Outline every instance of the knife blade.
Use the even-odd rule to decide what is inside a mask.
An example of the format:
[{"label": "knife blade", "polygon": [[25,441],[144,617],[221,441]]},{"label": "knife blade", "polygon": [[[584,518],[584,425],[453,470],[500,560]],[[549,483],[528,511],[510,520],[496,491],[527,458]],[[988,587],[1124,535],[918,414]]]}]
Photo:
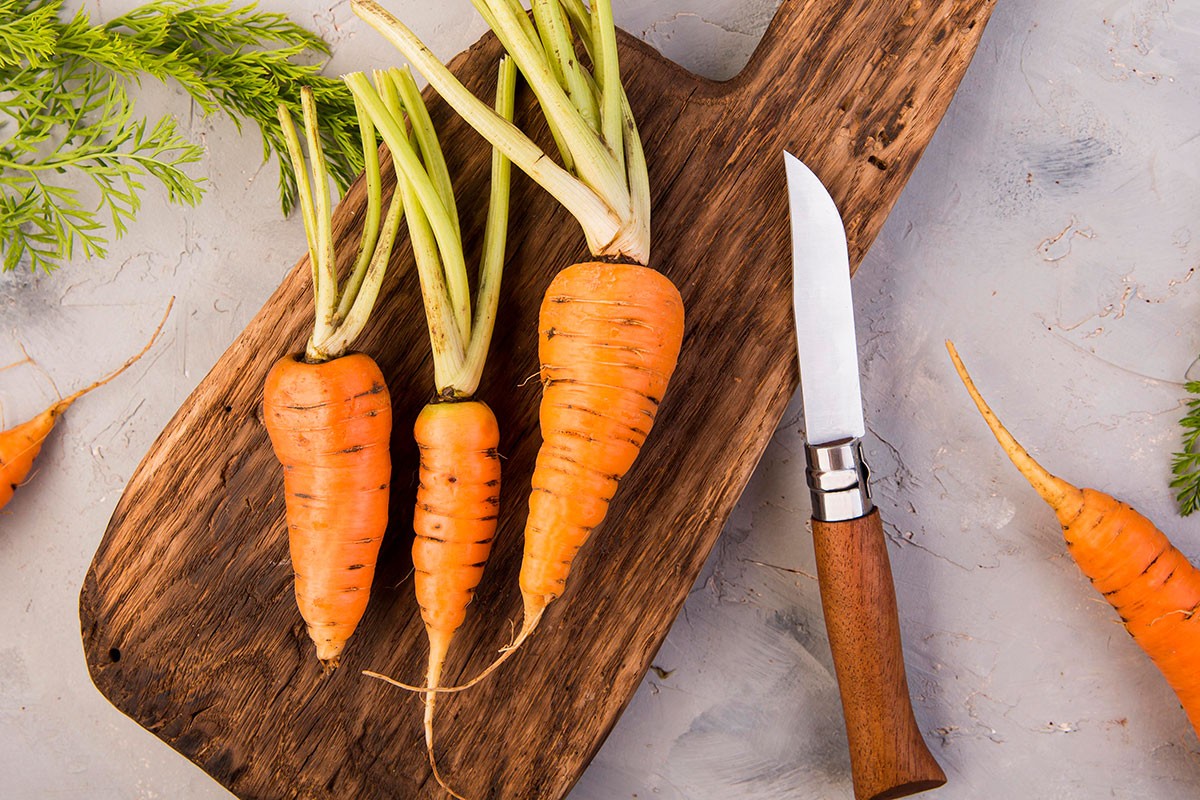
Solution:
[{"label": "knife blade", "polygon": [[943,785],[947,778],[930,752],[917,726],[907,686],[894,587],[881,519],[871,500],[868,469],[860,442],[865,432],[855,333],[847,242],[841,215],[822,181],[801,161],[785,151],[793,256],[793,293],[808,467],[807,479],[813,501],[813,537],[822,604],[846,725],[856,800],[883,800],[911,795]]}]

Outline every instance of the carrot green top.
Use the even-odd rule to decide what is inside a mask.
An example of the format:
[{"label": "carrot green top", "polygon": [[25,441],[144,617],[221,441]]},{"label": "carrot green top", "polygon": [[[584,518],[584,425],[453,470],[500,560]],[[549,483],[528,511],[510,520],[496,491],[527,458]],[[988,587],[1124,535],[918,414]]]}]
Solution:
[{"label": "carrot green top", "polygon": [[382,212],[382,193],[377,141],[373,126],[361,107],[357,108],[365,166],[367,209],[360,246],[351,273],[339,290],[332,227],[332,208],[328,171],[319,133],[316,107],[311,89],[304,87],[301,102],[311,175],[306,167],[302,145],[289,110],[281,104],[278,109],[278,117],[298,184],[299,202],[306,230],[314,291],[315,313],[314,329],[306,347],[305,360],[312,362],[328,361],[345,354],[364,328],[380,291],[403,211],[398,193],[393,197],[385,218]]},{"label": "carrot green top", "polygon": [[[527,79],[544,113],[562,159],[561,167],[513,124],[470,93],[413,32],[373,0],[351,0],[354,11],[391,41],[460,116],[566,207],[580,223],[592,254],[648,263],[650,247],[650,193],[645,155],[620,78],[615,31],[610,0],[593,0],[590,9],[580,0],[532,0],[532,21],[518,0],[471,0]],[[579,39],[593,66],[589,72],[576,56],[574,37]]]},{"label": "carrot green top", "polygon": [[[506,246],[511,162],[500,152],[493,149],[491,189],[475,306],[473,315],[459,219],[450,176],[431,120],[413,76],[406,68],[374,72],[374,86],[362,72],[344,76],[360,108],[379,130],[392,155],[397,175],[396,196],[402,199],[419,276],[434,359],[437,395],[447,399],[472,397],[478,387],[495,322]],[[500,63],[495,113],[502,120],[512,119],[517,71],[510,58]],[[405,118],[412,130],[406,131]]]}]

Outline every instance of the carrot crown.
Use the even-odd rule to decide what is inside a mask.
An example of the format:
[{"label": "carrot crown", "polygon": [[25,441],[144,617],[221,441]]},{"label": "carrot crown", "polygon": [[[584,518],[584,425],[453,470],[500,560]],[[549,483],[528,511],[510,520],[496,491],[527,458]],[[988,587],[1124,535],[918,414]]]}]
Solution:
[{"label": "carrot crown", "polygon": [[[354,11],[392,42],[461,117],[552,195],[579,221],[593,255],[629,259],[641,264],[648,264],[650,245],[650,191],[645,155],[620,78],[615,30],[610,0],[593,0],[589,9],[581,0],[532,0],[532,21],[518,0],[471,0],[525,76],[544,113],[562,161],[561,167],[515,126],[469,92],[411,30],[373,0],[351,0]],[[576,35],[593,68],[586,70],[576,55]]]},{"label": "carrot crown", "polygon": [[[413,76],[407,68],[374,72],[374,86],[362,72],[344,76],[360,108],[378,129],[392,155],[397,177],[396,195],[402,202],[419,275],[434,359],[435,380],[439,397],[471,397],[478,387],[495,322],[506,246],[511,162],[500,151],[493,150],[491,188],[478,285],[474,320],[459,219],[450,176],[431,120]],[[495,113],[502,119],[512,119],[517,69],[507,57],[500,63]]]},{"label": "carrot crown", "polygon": [[314,362],[331,360],[345,354],[365,326],[380,291],[403,211],[399,196],[394,194],[385,218],[382,211],[382,188],[376,136],[369,117],[357,108],[365,166],[364,171],[367,193],[367,210],[360,244],[353,268],[342,287],[338,286],[332,227],[332,208],[328,170],[320,139],[315,101],[311,89],[305,86],[300,94],[311,178],[305,163],[303,147],[290,112],[281,104],[278,108],[278,117],[298,184],[299,201],[307,238],[314,290],[315,318],[314,330],[306,346],[306,360]]}]

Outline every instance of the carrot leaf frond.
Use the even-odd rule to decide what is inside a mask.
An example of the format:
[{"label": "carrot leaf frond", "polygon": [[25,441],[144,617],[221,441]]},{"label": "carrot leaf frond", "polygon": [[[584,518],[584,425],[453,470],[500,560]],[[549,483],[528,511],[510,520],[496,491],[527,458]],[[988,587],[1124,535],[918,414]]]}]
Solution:
[{"label": "carrot leaf frond", "polygon": [[1180,451],[1175,453],[1172,465],[1174,477],[1170,485],[1175,491],[1181,515],[1188,516],[1200,507],[1200,381],[1190,381],[1185,384],[1185,390],[1196,397],[1187,403],[1188,411],[1180,421],[1183,431]]}]

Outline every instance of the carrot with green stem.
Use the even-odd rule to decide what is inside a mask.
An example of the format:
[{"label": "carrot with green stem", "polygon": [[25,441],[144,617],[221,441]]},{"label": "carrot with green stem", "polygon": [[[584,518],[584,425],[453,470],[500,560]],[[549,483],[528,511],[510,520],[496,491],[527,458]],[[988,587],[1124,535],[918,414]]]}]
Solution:
[{"label": "carrot with green stem", "polygon": [[[619,483],[633,464],[650,431],[677,360],[683,336],[684,312],[679,292],[668,278],[650,267],[650,191],[646,159],[621,81],[610,1],[595,0],[589,9],[579,0],[534,0],[532,21],[516,0],[472,0],[530,84],[547,119],[562,161],[561,166],[516,127],[470,93],[407,27],[372,0],[351,0],[354,11],[389,39],[467,123],[550,193],[579,221],[594,260],[566,267],[557,274],[544,295],[539,322],[540,374],[543,390],[540,412],[542,440],[533,476],[520,580],[524,604],[524,622],[512,645],[487,670],[465,685],[440,689],[453,692],[475,684],[506,659],[533,633],[547,607],[563,593],[575,555],[603,520]],[[590,72],[576,56],[573,35],[578,36],[592,63]]]},{"label": "carrot with green stem", "polygon": [[382,538],[386,529],[391,469],[390,455],[391,405],[384,378],[372,357],[349,350],[366,325],[380,291],[403,212],[400,192],[394,192],[385,215],[376,134],[368,116],[360,111],[359,121],[365,164],[367,210],[359,250],[344,284],[339,288],[333,239],[330,187],[312,91],[302,90],[302,108],[311,175],[306,167],[303,147],[289,111],[280,106],[279,120],[300,189],[299,199],[308,243],[315,308],[314,327],[304,352],[279,358],[266,377],[263,400],[264,421],[273,449],[283,468],[287,527],[297,603],[318,657],[327,671],[336,667],[346,643],[365,612]]},{"label": "carrot with green stem", "polygon": [[[59,400],[28,421],[7,430],[0,431],[0,508],[5,507],[17,491],[29,478],[42,447],[64,413],[79,399],[90,392],[111,382],[135,364],[152,347],[162,330],[173,306],[172,297],[162,318],[146,345],[120,367],[106,376]],[[2,369],[31,361],[27,354],[23,360]]]},{"label": "carrot with green stem", "polygon": [[1194,729],[1200,735],[1200,573],[1152,522],[1126,504],[1096,489],[1080,489],[1049,473],[1029,455],[1002,424],[976,388],[952,343],[945,343],[959,377],[1005,453],[1042,498],[1054,510],[1061,525],[1070,555],[1092,584],[1117,611],[1127,631],[1161,671],[1179,699]]},{"label": "carrot with green stem", "polygon": [[[413,552],[415,590],[429,642],[424,721],[428,757],[435,779],[457,798],[439,773],[435,757],[433,721],[438,688],[453,635],[462,624],[491,550],[498,519],[500,486],[499,427],[493,412],[476,396],[496,319],[505,254],[509,205],[510,163],[502,153],[493,150],[491,188],[474,312],[470,303],[464,253],[452,184],[438,140],[419,90],[409,70],[376,71],[373,86],[361,72],[345,78],[356,99],[374,121],[393,156],[419,277],[434,360],[435,397],[419,414],[413,429],[420,455]],[[512,119],[517,69],[506,57],[499,66],[495,112],[503,118]],[[412,132],[405,131],[404,118],[408,119]]]}]

